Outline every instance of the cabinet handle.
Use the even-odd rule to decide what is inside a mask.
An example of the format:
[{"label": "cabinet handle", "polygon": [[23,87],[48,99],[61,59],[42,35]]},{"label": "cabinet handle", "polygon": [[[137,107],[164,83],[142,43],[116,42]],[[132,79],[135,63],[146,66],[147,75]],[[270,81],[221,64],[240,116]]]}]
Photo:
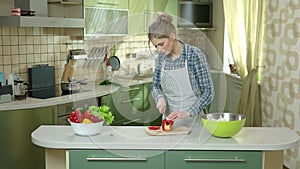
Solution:
[{"label": "cabinet handle", "polygon": [[141,157],[133,158],[105,158],[91,157],[87,157],[86,160],[89,161],[146,161],[146,158],[139,158]]},{"label": "cabinet handle", "polygon": [[123,89],[122,92],[126,92],[136,90],[140,90],[142,88],[138,87],[134,87],[134,88]]},{"label": "cabinet handle", "polygon": [[240,159],[236,157],[237,158],[229,159],[195,159],[187,158],[189,159],[184,159],[184,161],[189,162],[246,162],[246,160],[244,159]]},{"label": "cabinet handle", "polygon": [[52,1],[47,3],[50,4],[55,4],[70,5],[80,5],[83,3],[79,2],[72,2],[61,0],[57,0],[59,1]]},{"label": "cabinet handle", "polygon": [[53,108],[55,107],[51,108],[52,122],[52,124],[57,124],[58,120],[57,116],[58,118],[58,114],[55,108]]},{"label": "cabinet handle", "polygon": [[119,4],[117,3],[111,3],[98,1],[97,4],[101,5],[105,5],[116,6]]},{"label": "cabinet handle", "polygon": [[122,101],[122,103],[128,103],[134,101],[138,101],[142,99],[140,98],[135,98],[133,99]]},{"label": "cabinet handle", "polygon": [[150,20],[149,17],[151,11],[149,10],[144,10],[144,32],[147,32],[148,31],[148,27],[149,21]]}]

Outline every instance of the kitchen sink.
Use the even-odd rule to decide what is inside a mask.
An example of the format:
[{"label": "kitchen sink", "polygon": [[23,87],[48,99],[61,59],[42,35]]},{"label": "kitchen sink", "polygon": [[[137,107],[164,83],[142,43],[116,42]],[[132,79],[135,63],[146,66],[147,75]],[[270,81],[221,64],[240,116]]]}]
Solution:
[{"label": "kitchen sink", "polygon": [[136,74],[133,78],[133,80],[142,80],[146,78],[150,78],[153,77],[153,72],[150,70],[148,70],[143,73]]},{"label": "kitchen sink", "polygon": [[134,80],[143,80],[143,79],[152,77],[152,75],[140,74],[138,74],[134,76],[133,79]]},{"label": "kitchen sink", "polygon": [[147,69],[146,71],[138,73],[139,74],[135,74],[121,75],[117,75],[113,76],[113,79],[118,80],[118,79],[133,80],[144,80],[144,79],[153,77],[153,71],[151,69]]}]

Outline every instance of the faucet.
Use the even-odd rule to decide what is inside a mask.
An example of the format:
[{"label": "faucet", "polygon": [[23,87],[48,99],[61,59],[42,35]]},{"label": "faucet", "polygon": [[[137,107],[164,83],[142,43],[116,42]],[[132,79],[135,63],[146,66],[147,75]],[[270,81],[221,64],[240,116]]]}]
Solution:
[{"label": "faucet", "polygon": [[137,66],[137,70],[136,74],[142,74],[141,68],[141,64],[143,63],[139,63]]}]

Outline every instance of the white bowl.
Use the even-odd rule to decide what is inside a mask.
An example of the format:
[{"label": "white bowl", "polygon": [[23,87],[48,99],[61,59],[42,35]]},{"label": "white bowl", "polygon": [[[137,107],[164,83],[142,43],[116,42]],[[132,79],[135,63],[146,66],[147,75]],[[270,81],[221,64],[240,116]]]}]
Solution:
[{"label": "white bowl", "polygon": [[104,121],[99,122],[95,123],[90,123],[86,124],[80,123],[76,123],[69,121],[73,130],[75,134],[82,136],[90,136],[99,134],[103,125]]}]

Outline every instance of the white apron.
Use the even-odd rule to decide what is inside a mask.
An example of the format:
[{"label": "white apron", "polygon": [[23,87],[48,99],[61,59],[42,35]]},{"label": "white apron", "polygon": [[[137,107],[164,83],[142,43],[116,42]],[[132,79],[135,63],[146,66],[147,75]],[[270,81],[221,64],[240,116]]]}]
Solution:
[{"label": "white apron", "polygon": [[[197,98],[194,93],[191,84],[188,71],[187,65],[187,61],[185,61],[185,67],[183,68],[172,70],[164,70],[165,63],[164,62],[162,67],[161,74],[161,87],[164,94],[166,98],[167,106],[166,114],[165,112],[163,115],[163,120],[167,117],[169,113],[177,110],[178,111],[187,111],[189,107],[193,105],[197,100]],[[185,119],[179,119],[174,122],[174,126],[177,126],[182,125],[188,127],[192,127],[196,119],[200,117],[198,116],[193,117],[195,118],[189,117]]]}]

